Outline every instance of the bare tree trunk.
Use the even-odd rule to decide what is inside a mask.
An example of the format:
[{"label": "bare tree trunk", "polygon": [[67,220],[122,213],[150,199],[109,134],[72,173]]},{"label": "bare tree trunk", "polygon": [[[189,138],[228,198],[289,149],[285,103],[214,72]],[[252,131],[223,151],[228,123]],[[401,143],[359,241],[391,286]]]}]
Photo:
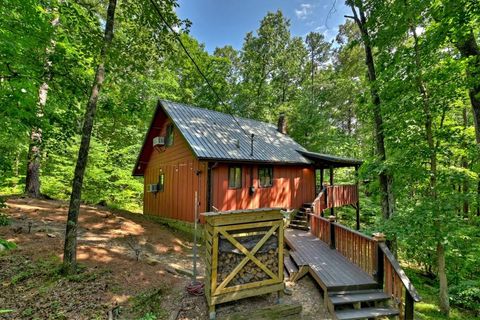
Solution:
[{"label": "bare tree trunk", "polygon": [[[41,187],[40,176],[41,155],[42,149],[42,130],[39,124],[44,115],[44,111],[48,95],[49,86],[48,83],[51,79],[51,62],[48,57],[54,52],[56,43],[53,39],[52,39],[46,49],[46,60],[44,64],[45,76],[45,80],[39,87],[36,113],[37,125],[32,127],[30,135],[30,140],[27,161],[27,169],[26,176],[25,193],[30,197],[37,198],[41,196],[40,187]],[[54,28],[59,24],[59,16],[57,15],[52,21],[51,23]]]},{"label": "bare tree trunk", "polygon": [[17,186],[17,179],[19,175],[19,167],[21,151],[19,149],[16,154],[13,169],[13,176],[15,177],[14,181],[13,188],[16,188]]},{"label": "bare tree trunk", "polygon": [[[414,39],[415,65],[417,70],[416,79],[417,84],[422,100],[423,109],[425,117],[425,126],[426,138],[429,150],[430,164],[430,196],[435,204],[437,200],[437,151],[438,141],[435,145],[433,130],[433,119],[430,104],[429,94],[423,78],[422,65],[418,40],[414,24],[411,24],[410,29],[413,35]],[[446,273],[445,260],[445,247],[439,240],[437,243],[437,252],[438,274],[440,285],[439,300],[442,313],[448,315],[449,311],[448,285],[448,281]],[[436,229],[440,230],[440,225],[438,221],[436,224]],[[440,231],[440,236],[438,237],[443,237]]]},{"label": "bare tree trunk", "polygon": [[[465,217],[468,217],[469,209],[469,203],[468,198],[465,198],[463,202],[463,212]],[[468,179],[464,179],[462,189],[464,196],[468,196],[469,190],[469,183]],[[468,127],[467,107],[463,108],[463,119],[464,129],[465,131]],[[468,165],[467,156],[463,155],[461,160],[461,164],[463,168],[468,169]],[[466,142],[465,144],[463,144],[464,148],[467,148]]]},{"label": "bare tree trunk", "polygon": [[[26,180],[25,193],[30,197],[36,198],[40,197],[40,163],[42,139],[42,129],[36,126],[31,129],[29,149],[27,159],[27,167]],[[43,111],[46,104],[49,86],[47,82],[43,82],[39,89],[36,117],[39,123],[43,117]]]},{"label": "bare tree trunk", "polygon": [[62,269],[65,274],[71,274],[76,272],[77,227],[80,208],[82,185],[88,157],[91,135],[93,127],[95,114],[100,91],[105,78],[105,65],[109,48],[113,38],[114,17],[117,0],[109,0],[104,40],[97,68],[88,103],[85,112],[81,143],[76,164],[66,227],[66,234],[64,248],[63,266]]},{"label": "bare tree trunk", "polygon": [[450,307],[448,293],[448,289],[446,272],[445,263],[445,247],[441,242],[437,242],[437,258],[439,283],[440,287],[439,289],[440,311],[444,314],[448,316],[449,315]]},{"label": "bare tree trunk", "polygon": [[[385,138],[383,128],[383,119],[381,111],[381,102],[376,81],[376,73],[373,56],[371,42],[367,26],[367,20],[363,8],[363,3],[360,1],[358,5],[353,4],[353,2],[347,0],[347,4],[351,7],[353,14],[353,18],[360,30],[365,51],[365,60],[368,71],[368,76],[373,107],[376,147],[376,153],[379,160],[383,163],[386,161]],[[379,175],[381,194],[382,214],[385,219],[389,219],[393,214],[395,201],[393,191],[393,175],[387,170],[383,169]]]}]

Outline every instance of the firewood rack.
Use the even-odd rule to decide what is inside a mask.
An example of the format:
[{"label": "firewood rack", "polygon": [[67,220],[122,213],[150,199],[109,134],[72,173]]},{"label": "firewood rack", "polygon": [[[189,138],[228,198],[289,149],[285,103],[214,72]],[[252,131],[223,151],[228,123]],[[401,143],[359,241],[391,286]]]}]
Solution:
[{"label": "firewood rack", "polygon": [[205,217],[205,242],[206,252],[205,260],[206,269],[205,292],[210,314],[210,319],[216,319],[215,306],[222,303],[274,292],[278,292],[278,301],[281,302],[284,288],[283,261],[284,235],[284,227],[283,216],[279,209],[264,208],[260,209],[242,210],[219,212],[209,212],[201,214]]}]

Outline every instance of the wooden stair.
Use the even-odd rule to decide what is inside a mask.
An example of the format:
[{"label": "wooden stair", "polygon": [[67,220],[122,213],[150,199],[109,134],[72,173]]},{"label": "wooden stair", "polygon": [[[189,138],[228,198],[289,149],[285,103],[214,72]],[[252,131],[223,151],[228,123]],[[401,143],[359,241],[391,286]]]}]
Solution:
[{"label": "wooden stair", "polygon": [[394,317],[399,315],[399,311],[395,308],[391,308],[388,304],[390,300],[389,296],[380,289],[376,289],[374,290],[360,290],[341,292],[333,292],[328,294],[326,303],[330,312],[333,314],[335,319],[341,320],[370,319],[390,317]]},{"label": "wooden stair", "polygon": [[[342,320],[367,319],[394,318],[398,318],[399,310],[390,306],[391,299],[383,290],[379,288],[378,284],[372,279],[368,282],[362,281],[354,282],[344,285],[326,285],[328,279],[324,278],[326,269],[322,271],[315,263],[315,259],[308,255],[303,251],[298,251],[292,248],[284,256],[284,269],[290,281],[297,281],[305,275],[309,273],[322,288],[324,295],[324,304],[331,314],[333,319]],[[328,248],[327,251],[317,251],[316,255],[327,255],[335,252]],[[326,258],[326,261],[335,261],[339,263],[334,256]],[[310,241],[310,237],[305,237],[299,241],[303,243]],[[332,266],[326,266],[330,271]],[[290,232],[301,232],[292,230]]]},{"label": "wooden stair", "polygon": [[309,215],[307,214],[312,212],[312,203],[304,203],[300,209],[297,212],[291,221],[289,225],[290,228],[302,230],[307,231],[309,230],[308,216]]},{"label": "wooden stair", "polygon": [[284,257],[284,269],[288,275],[288,277],[291,281],[295,277],[299,270],[297,266],[289,254],[285,254]]},{"label": "wooden stair", "polygon": [[351,309],[340,311],[335,312],[335,319],[342,320],[368,319],[382,318],[389,317],[397,317],[399,314],[399,310],[392,308],[381,308],[371,307],[373,308]]}]

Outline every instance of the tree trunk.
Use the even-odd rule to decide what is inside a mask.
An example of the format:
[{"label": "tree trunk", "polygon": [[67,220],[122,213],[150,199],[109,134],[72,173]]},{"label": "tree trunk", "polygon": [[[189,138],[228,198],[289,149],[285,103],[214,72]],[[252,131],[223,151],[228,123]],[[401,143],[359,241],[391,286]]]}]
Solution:
[{"label": "tree trunk", "polygon": [[[353,17],[361,33],[365,52],[365,61],[368,71],[368,77],[370,85],[370,90],[373,108],[376,146],[376,154],[381,163],[385,163],[386,159],[385,140],[383,128],[383,119],[381,111],[381,102],[376,81],[376,74],[370,38],[366,23],[367,23],[366,17],[363,8],[362,1],[358,6],[358,14],[354,4],[350,1],[346,2],[351,8],[354,16]],[[384,169],[380,172],[379,177],[381,196],[382,214],[385,219],[389,219],[394,214],[394,205],[395,201],[393,191],[393,175],[387,170]]]},{"label": "tree trunk", "polygon": [[[464,217],[468,217],[469,211],[469,202],[467,196],[468,198],[469,188],[469,183],[468,179],[465,178],[463,182],[463,186],[462,187],[463,191],[463,195],[466,197],[463,202],[463,209]],[[467,107],[463,108],[463,120],[464,130],[467,130],[468,126]],[[461,160],[461,164],[463,168],[467,169],[469,168],[467,158],[464,154]],[[467,150],[467,145],[466,143],[462,143],[463,147]]]},{"label": "tree trunk", "polygon": [[437,242],[437,256],[439,285],[440,311],[447,316],[449,315],[450,308],[448,294],[448,286],[446,273],[445,262],[445,247],[441,242]]},{"label": "tree trunk", "polygon": [[[31,128],[30,141],[27,159],[27,167],[25,191],[28,196],[34,198],[40,197],[40,163],[42,140],[42,128],[35,126]],[[42,84],[39,89],[37,106],[36,117],[39,123],[43,117],[44,107],[45,107],[49,88],[48,84],[45,80]],[[48,61],[47,63],[47,69],[49,69]]]},{"label": "tree trunk", "polygon": [[37,128],[32,128],[30,136],[30,141],[27,160],[27,168],[26,179],[25,192],[27,196],[34,198],[40,197],[40,159],[41,153],[42,131],[40,128],[36,127]]},{"label": "tree trunk", "polygon": [[21,151],[19,149],[16,154],[13,169],[13,175],[15,179],[14,180],[13,184],[13,188],[16,188],[17,187],[18,179],[17,181],[19,174],[19,168]]},{"label": "tree trunk", "polygon": [[[423,110],[425,117],[425,126],[426,138],[429,149],[430,165],[430,196],[435,204],[437,201],[437,154],[438,140],[436,145],[434,140],[433,127],[433,122],[428,91],[423,78],[422,65],[418,40],[414,24],[411,24],[410,29],[414,38],[415,65],[417,71],[416,78],[417,85],[422,99]],[[448,315],[449,311],[448,283],[446,274],[445,259],[445,249],[443,244],[439,241],[437,245],[438,277],[439,277],[440,287],[439,300],[442,313]],[[437,223],[437,230],[441,229],[439,223]],[[442,237],[441,231],[439,236]]]},{"label": "tree trunk", "polygon": [[[41,121],[44,115],[44,111],[48,95],[49,86],[48,83],[51,79],[51,62],[48,57],[54,52],[56,43],[53,39],[52,39],[46,49],[46,60],[44,64],[45,76],[45,80],[39,87],[36,111],[37,125],[32,127],[30,135],[30,140],[27,161],[27,167],[25,188],[25,192],[29,197],[36,198],[41,197],[40,186],[41,188],[40,175],[40,170],[42,146],[42,130],[38,125]],[[59,17],[58,15],[53,18],[51,23],[54,29],[59,24]]]},{"label": "tree trunk", "polygon": [[105,65],[109,47],[112,41],[113,37],[114,17],[117,0],[109,0],[104,40],[100,55],[95,77],[85,112],[81,143],[76,164],[73,182],[67,221],[64,249],[63,265],[62,269],[65,274],[71,274],[76,272],[77,227],[80,207],[83,180],[88,158],[89,148],[99,94],[105,77]]}]

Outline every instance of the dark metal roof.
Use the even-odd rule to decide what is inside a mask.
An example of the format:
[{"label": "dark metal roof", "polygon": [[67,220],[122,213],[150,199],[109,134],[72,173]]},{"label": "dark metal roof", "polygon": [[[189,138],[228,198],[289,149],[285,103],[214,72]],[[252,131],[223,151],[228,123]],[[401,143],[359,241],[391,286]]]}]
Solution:
[{"label": "dark metal roof", "polygon": [[[239,117],[234,119],[231,115],[219,112],[168,101],[160,100],[156,109],[133,171],[133,176],[142,176],[147,165],[153,148],[151,142],[155,134],[154,125],[161,120],[162,114],[170,117],[183,136],[198,159],[205,160],[246,163],[300,164],[326,168],[331,167],[345,167],[358,166],[362,164],[361,160],[340,157],[324,154],[309,152],[290,137],[277,131],[277,126],[268,123]],[[249,134],[255,134],[254,141],[254,153],[251,157],[251,142]]]},{"label": "dark metal roof", "polygon": [[[309,164],[313,163],[296,151],[307,151],[287,135],[278,132],[275,125],[250,119],[235,117],[242,128],[237,123],[231,115],[211,110],[189,106],[160,99],[161,106],[188,142],[196,156],[200,159],[231,161],[250,161],[260,162]],[[253,156],[251,156],[251,141],[249,135],[254,133]],[[246,131],[248,135],[243,132],[241,128]]]},{"label": "dark metal roof", "polygon": [[312,152],[307,151],[303,150],[298,150],[298,152],[307,158],[313,161],[316,165],[326,167],[343,167],[360,166],[364,161],[356,159],[350,158],[340,157],[331,155]]}]

